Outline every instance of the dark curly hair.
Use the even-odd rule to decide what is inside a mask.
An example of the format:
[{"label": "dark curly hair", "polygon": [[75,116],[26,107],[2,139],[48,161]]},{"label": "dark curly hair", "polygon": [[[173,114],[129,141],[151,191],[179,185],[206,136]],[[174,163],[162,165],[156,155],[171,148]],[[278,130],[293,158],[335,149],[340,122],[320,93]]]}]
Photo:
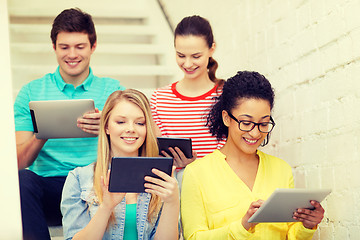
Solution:
[{"label": "dark curly hair", "polygon": [[[207,120],[207,126],[209,127],[211,134],[219,140],[227,138],[228,134],[228,128],[223,122],[222,115],[222,111],[224,110],[231,113],[231,111],[239,104],[239,100],[244,99],[248,99],[252,98],[261,99],[268,101],[270,105],[270,109],[272,109],[274,104],[274,91],[269,81],[262,75],[257,72],[243,71],[239,71],[236,75],[228,79],[225,83],[223,87],[223,92],[218,102],[214,105],[209,114]],[[269,138],[269,134],[262,145],[265,146],[268,142]]]},{"label": "dark curly hair", "polygon": [[89,41],[92,48],[96,41],[96,33],[94,23],[91,16],[78,8],[71,8],[64,10],[54,19],[50,36],[52,42],[56,48],[57,35],[61,32],[79,32],[88,34]]},{"label": "dark curly hair", "polygon": [[[197,15],[192,15],[194,16],[189,16],[182,19],[178,24],[174,32],[174,41],[176,38],[176,36],[196,36],[203,37],[206,42],[209,49],[211,48],[214,42],[214,38],[212,29],[210,24],[208,20],[202,17]],[[218,79],[215,74],[218,67],[217,61],[212,57],[210,56],[207,68],[208,68],[208,73],[210,80],[222,87],[224,80],[222,79]]]}]

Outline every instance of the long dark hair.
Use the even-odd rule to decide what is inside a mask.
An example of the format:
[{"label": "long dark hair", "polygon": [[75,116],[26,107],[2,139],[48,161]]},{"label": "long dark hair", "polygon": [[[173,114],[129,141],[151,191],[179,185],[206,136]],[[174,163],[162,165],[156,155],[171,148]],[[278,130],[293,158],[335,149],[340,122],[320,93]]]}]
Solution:
[{"label": "long dark hair", "polygon": [[[174,35],[174,40],[178,36],[190,36],[188,35],[203,37],[208,45],[209,49],[213,46],[214,40],[212,29],[210,24],[208,20],[202,17],[195,15],[189,16],[182,19],[178,24],[175,30]],[[208,74],[211,81],[220,86],[224,85],[224,80],[216,78],[216,71],[218,67],[217,61],[212,57],[210,57],[208,63]]]},{"label": "long dark hair", "polygon": [[[219,139],[227,138],[228,134],[228,127],[224,123],[222,117],[222,111],[224,110],[230,113],[239,103],[243,99],[249,99],[253,98],[258,99],[262,99],[268,101],[270,105],[270,109],[272,109],[274,104],[274,91],[269,81],[262,75],[257,72],[243,71],[239,71],[236,75],[230,78],[224,83],[222,95],[220,97],[219,101],[214,105],[209,114],[207,120],[207,124],[212,135]],[[268,143],[269,139],[269,134],[268,134],[262,145],[263,147]]]}]

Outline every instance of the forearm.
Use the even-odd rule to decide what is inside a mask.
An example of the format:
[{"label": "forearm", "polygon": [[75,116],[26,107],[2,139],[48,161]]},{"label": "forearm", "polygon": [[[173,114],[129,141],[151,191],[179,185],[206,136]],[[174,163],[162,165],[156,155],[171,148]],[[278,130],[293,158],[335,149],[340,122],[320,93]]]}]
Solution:
[{"label": "forearm", "polygon": [[17,154],[18,166],[19,170],[23,169],[30,166],[35,160],[47,140],[43,139],[37,139],[34,134],[33,136],[26,141],[22,143],[17,143]]},{"label": "forearm", "polygon": [[179,218],[179,210],[180,206],[179,199],[177,202],[169,204],[165,203],[164,203],[159,222],[155,235],[154,239],[158,240],[159,239],[178,239],[179,233],[179,228],[178,224]]},{"label": "forearm", "polygon": [[73,239],[76,240],[76,239],[80,239],[93,240],[102,239],[107,227],[108,221],[112,212],[112,209],[105,207],[103,206],[105,205],[100,205],[99,209],[97,211],[94,216],[86,227],[74,235]]}]

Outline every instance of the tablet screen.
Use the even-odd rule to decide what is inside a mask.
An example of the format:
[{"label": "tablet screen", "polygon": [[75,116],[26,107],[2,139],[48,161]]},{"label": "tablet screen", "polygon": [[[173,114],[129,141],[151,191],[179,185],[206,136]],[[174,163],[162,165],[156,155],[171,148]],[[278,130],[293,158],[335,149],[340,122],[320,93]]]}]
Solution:
[{"label": "tablet screen", "polygon": [[171,176],[172,167],[173,163],[173,159],[164,157],[114,157],[112,159],[110,175],[109,184],[109,192],[133,192],[137,193],[141,192],[145,192],[144,182],[145,183],[144,176],[150,176],[160,178],[151,172],[152,169],[155,168],[164,172]]},{"label": "tablet screen", "polygon": [[190,138],[178,138],[162,137],[158,137],[159,151],[160,155],[162,150],[163,151],[167,152],[170,156],[173,156],[171,152],[167,149],[170,147],[174,148],[177,147],[182,151],[187,158],[192,158],[192,142]]}]

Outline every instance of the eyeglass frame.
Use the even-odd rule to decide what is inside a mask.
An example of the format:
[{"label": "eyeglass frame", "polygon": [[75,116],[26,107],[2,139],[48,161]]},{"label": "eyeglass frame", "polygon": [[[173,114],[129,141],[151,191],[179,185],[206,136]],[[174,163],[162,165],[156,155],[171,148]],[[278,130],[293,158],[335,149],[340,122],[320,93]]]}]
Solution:
[{"label": "eyeglass frame", "polygon": [[[240,130],[245,132],[249,132],[252,131],[257,125],[259,132],[264,133],[270,133],[274,128],[276,124],[275,123],[275,122],[271,116],[270,117],[270,121],[265,123],[271,123],[272,125],[272,127],[270,131],[266,132],[261,131],[260,129],[260,125],[264,123],[265,122],[261,123],[256,123],[252,121],[246,120],[239,120],[233,116],[230,112],[227,111],[228,114],[230,118],[231,118],[237,122],[238,124],[239,131]],[[249,130],[242,130],[240,127],[241,122],[249,122],[253,124],[252,128]]]}]

